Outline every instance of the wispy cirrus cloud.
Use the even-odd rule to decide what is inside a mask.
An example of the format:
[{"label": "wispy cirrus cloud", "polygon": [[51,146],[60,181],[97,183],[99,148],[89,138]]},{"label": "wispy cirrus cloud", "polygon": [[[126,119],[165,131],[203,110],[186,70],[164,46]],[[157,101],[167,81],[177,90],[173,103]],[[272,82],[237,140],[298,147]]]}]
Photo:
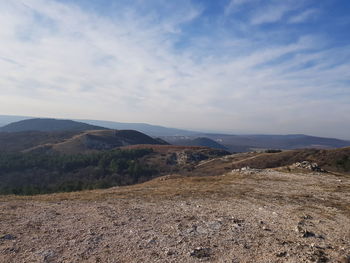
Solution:
[{"label": "wispy cirrus cloud", "polygon": [[252,25],[260,25],[268,23],[274,23],[286,18],[291,23],[299,23],[304,21],[316,15],[319,11],[315,8],[312,8],[305,10],[302,8],[310,1],[295,1],[287,0],[283,1],[273,0],[268,2],[259,0],[231,0],[227,5],[225,9],[225,14],[228,15],[234,12],[238,12],[244,7],[249,7],[249,20]]},{"label": "wispy cirrus cloud", "polygon": [[225,7],[225,12],[224,10],[225,15],[228,15],[239,10],[240,9],[242,5],[252,4],[260,2],[262,0],[230,0],[226,6]]},{"label": "wispy cirrus cloud", "polygon": [[283,18],[285,17],[285,15],[292,11],[296,10],[301,7],[303,3],[299,1],[291,1],[288,0],[284,1],[272,1],[268,3],[270,4],[260,6],[254,11],[251,17],[251,24],[256,25],[264,24],[267,23],[271,23],[279,21]]},{"label": "wispy cirrus cloud", "polygon": [[288,21],[290,23],[302,23],[318,15],[319,11],[316,9],[308,9],[299,13],[294,16],[291,16]]},{"label": "wispy cirrus cloud", "polygon": [[[0,3],[0,92],[0,109],[3,113],[75,118],[90,118],[134,122],[146,122],[188,128],[237,132],[284,133],[305,133],[346,137],[346,130],[350,129],[349,85],[350,81],[350,62],[349,46],[330,46],[323,43],[326,38],[312,34],[291,36],[282,30],[260,32],[257,27],[266,23],[275,23],[287,17],[289,21],[304,13],[289,4],[281,5],[276,14],[267,12],[269,8],[247,13],[247,20],[241,19],[242,30],[235,29],[237,14],[229,15],[217,24],[209,24],[203,14],[206,10],[202,3],[182,0],[176,4],[166,1],[141,1],[136,5],[128,4],[114,7],[106,15],[86,9],[71,1],[37,0],[18,1],[13,0]],[[253,1],[231,1],[232,6],[243,6]],[[311,15],[304,14],[299,20],[308,19]],[[270,36],[278,36],[278,41]]]}]

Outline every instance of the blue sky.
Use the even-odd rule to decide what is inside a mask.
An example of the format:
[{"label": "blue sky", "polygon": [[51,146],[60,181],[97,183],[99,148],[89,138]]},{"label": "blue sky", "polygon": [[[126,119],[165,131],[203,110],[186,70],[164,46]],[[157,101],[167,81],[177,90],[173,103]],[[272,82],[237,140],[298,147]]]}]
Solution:
[{"label": "blue sky", "polygon": [[282,134],[301,133],[350,139],[350,1],[344,0],[188,0],[167,1],[163,0],[98,0],[93,1],[77,0],[9,0],[0,2],[0,114],[42,116],[62,118],[83,118],[130,122],[143,122],[181,128],[236,133],[265,133]]}]

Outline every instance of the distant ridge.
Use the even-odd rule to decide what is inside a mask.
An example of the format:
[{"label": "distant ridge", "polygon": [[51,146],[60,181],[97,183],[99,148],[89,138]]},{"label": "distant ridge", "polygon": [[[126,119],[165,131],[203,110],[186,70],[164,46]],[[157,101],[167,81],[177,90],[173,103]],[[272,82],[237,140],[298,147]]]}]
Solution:
[{"label": "distant ridge", "polygon": [[332,138],[328,138],[312,136],[302,134],[280,135],[237,135],[215,134],[206,134],[206,137],[216,141],[225,146],[230,150],[234,152],[241,152],[252,151],[262,149],[270,149],[268,148],[277,149],[293,149],[314,148],[323,149],[340,148],[350,146],[350,141],[343,140]]},{"label": "distant ridge", "polygon": [[100,130],[105,130],[108,128],[88,124],[81,122],[74,121],[70,120],[50,119],[44,118],[36,118],[34,119],[28,119],[15,122],[9,124],[1,128],[0,129],[1,132],[13,132],[36,131],[51,132],[58,131],[75,131]]},{"label": "distant ridge", "polygon": [[[144,123],[129,123],[109,121],[98,120],[80,119],[72,119],[73,121],[80,122],[88,124],[95,126],[103,127],[111,129],[124,130],[136,130],[146,134],[153,137],[168,136],[189,136],[199,134],[200,132],[174,128],[172,128]],[[0,115],[0,127],[7,125],[11,123],[29,119],[36,119],[36,117],[21,116],[7,115]],[[39,117],[42,119],[53,119],[49,118]]]},{"label": "distant ridge", "polygon": [[199,132],[198,132],[186,130],[174,128],[165,127],[157,125],[153,125],[145,123],[126,123],[109,121],[89,120],[78,120],[78,119],[75,121],[81,121],[88,124],[101,126],[112,129],[125,130],[136,130],[146,134],[150,136],[156,137],[165,136],[190,136],[195,135],[201,133]]},{"label": "distant ridge", "polygon": [[200,137],[192,139],[185,137],[181,137],[184,139],[178,139],[172,140],[170,136],[167,140],[169,143],[182,146],[197,146],[213,148],[214,149],[218,149],[227,150],[227,148],[223,145],[211,139],[204,137]]},{"label": "distant ridge", "polygon": [[[350,146],[350,141],[332,138],[327,138],[300,134],[278,135],[249,135],[239,134],[241,135],[213,133],[204,133],[193,131],[171,128],[143,123],[125,123],[109,121],[89,120],[75,120],[75,123],[79,123],[85,125],[76,130],[80,131],[101,129],[136,130],[152,137],[158,137],[173,144],[182,145],[180,144],[192,145],[207,146],[222,149],[219,145],[222,145],[231,152],[238,152],[261,151],[269,149],[290,149],[313,148],[325,149],[338,148]],[[0,124],[8,124],[15,121],[27,119],[30,117],[20,116],[0,115]],[[12,130],[19,131],[18,127],[14,129],[13,124],[5,126],[1,131]],[[209,146],[208,141],[203,143],[203,136],[212,140]],[[43,131],[36,128],[35,131]],[[49,131],[57,131],[50,128]],[[189,144],[185,140],[190,140]],[[29,130],[27,126],[25,130]],[[58,118],[56,121],[60,121]],[[45,131],[47,130],[47,124]]]}]

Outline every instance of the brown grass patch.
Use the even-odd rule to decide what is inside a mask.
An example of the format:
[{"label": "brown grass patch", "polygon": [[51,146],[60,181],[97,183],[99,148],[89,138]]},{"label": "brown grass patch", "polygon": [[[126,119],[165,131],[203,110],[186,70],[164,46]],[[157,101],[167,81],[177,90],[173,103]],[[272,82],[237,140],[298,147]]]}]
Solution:
[{"label": "brown grass patch", "polygon": [[233,175],[221,176],[197,177],[188,177],[177,175],[157,178],[151,181],[136,185],[130,186],[118,187],[102,190],[96,190],[65,193],[58,193],[45,195],[31,196],[0,196],[0,202],[17,201],[40,201],[53,202],[67,200],[81,200],[94,201],[110,199],[139,198],[152,200],[153,199],[179,197],[207,197],[214,194],[218,196],[241,196],[241,193],[249,190],[248,187],[245,189],[240,189],[234,192],[228,191],[228,188],[236,181],[241,180],[242,175]]}]

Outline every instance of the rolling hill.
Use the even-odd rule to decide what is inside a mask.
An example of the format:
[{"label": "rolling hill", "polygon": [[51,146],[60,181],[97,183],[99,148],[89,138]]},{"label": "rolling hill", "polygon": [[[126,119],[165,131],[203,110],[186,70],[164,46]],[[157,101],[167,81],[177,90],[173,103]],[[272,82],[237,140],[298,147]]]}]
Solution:
[{"label": "rolling hill", "polygon": [[119,147],[125,146],[142,144],[155,145],[163,145],[167,143],[154,139],[140,132],[132,130],[94,130],[90,131],[82,132],[70,138],[58,143],[52,143],[40,145],[28,149],[24,152],[55,152],[67,154],[75,154],[93,152],[104,150],[110,150]]},{"label": "rolling hill", "polygon": [[[77,122],[81,122],[95,126],[104,127],[111,129],[124,130],[137,130],[150,136],[158,137],[161,136],[179,136],[177,135],[185,136],[197,134],[198,132],[191,131],[180,129],[165,127],[157,125],[153,125],[145,123],[128,123],[108,121],[95,120],[81,119],[73,119]],[[21,116],[0,115],[0,127],[7,125],[11,123],[29,119],[34,119],[33,117]],[[43,119],[48,119],[47,117]]]},{"label": "rolling hill", "polygon": [[[170,143],[178,145],[192,145],[207,146],[222,149],[224,148],[232,152],[244,152],[269,149],[282,149],[319,148],[324,149],[345,147],[350,145],[350,141],[331,138],[326,138],[306,135],[302,134],[282,135],[242,135],[226,134],[204,133],[197,132],[179,129],[170,128],[142,123],[125,123],[108,121],[86,120],[69,121],[65,120],[43,119],[27,119],[30,117],[12,116],[8,116],[0,115],[0,123],[7,123],[0,131],[26,131],[31,130],[48,131],[60,131],[69,129],[71,131],[100,130],[108,128],[122,130],[137,130],[150,136],[159,137]],[[8,124],[12,121],[16,121],[16,123]],[[208,141],[210,138],[211,142]]]},{"label": "rolling hill", "polygon": [[0,127],[0,132],[12,132],[35,131],[52,132],[57,131],[74,131],[99,130],[103,130],[108,128],[102,127],[74,121],[70,120],[50,119],[46,119],[38,118],[36,119],[29,119],[23,120],[16,122],[11,123],[1,128]]},{"label": "rolling hill", "polygon": [[96,125],[101,126],[112,129],[125,130],[136,130],[146,134],[153,137],[168,136],[187,136],[196,134],[197,132],[180,129],[165,127],[157,125],[153,125],[144,123],[127,123],[107,121],[91,120],[87,120],[83,119],[85,120],[78,120],[76,121],[81,121],[92,125]]},{"label": "rolling hill", "polygon": [[21,132],[0,132],[0,153],[11,152],[20,152],[30,148],[35,147],[39,145],[47,144],[51,143],[52,144],[58,143],[68,139],[80,133],[81,132],[69,131],[57,131],[53,132],[31,131],[23,131]]}]

